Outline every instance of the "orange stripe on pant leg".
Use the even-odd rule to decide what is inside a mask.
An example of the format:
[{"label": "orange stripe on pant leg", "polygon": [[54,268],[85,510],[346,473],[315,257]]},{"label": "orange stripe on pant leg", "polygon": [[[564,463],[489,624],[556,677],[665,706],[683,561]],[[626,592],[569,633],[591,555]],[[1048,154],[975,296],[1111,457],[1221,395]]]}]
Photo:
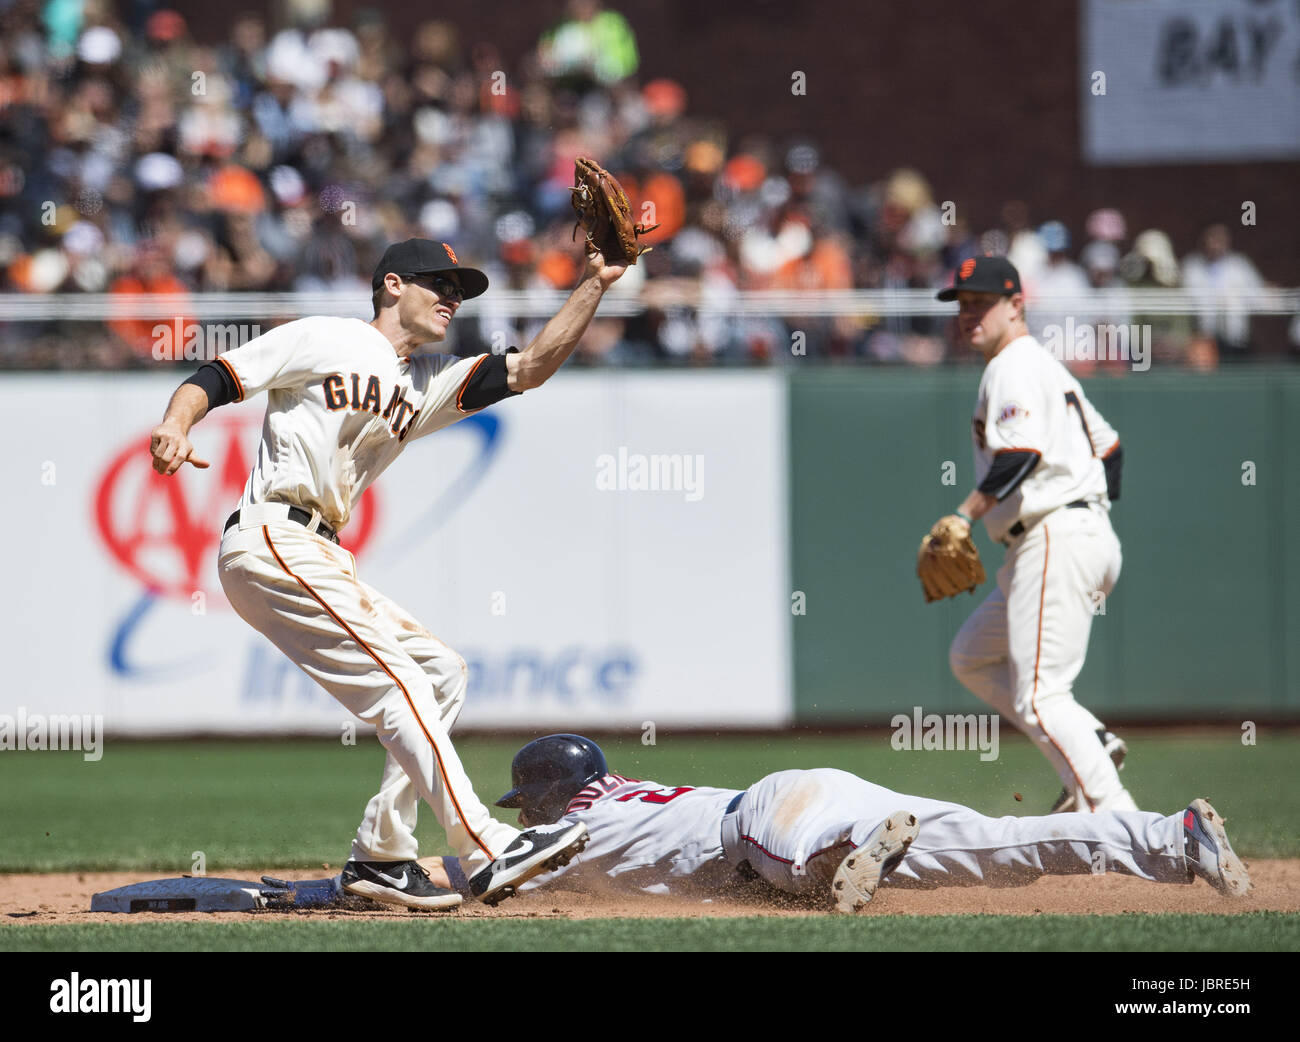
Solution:
[{"label": "orange stripe on pant leg", "polygon": [[1050,552],[1050,530],[1044,525],[1045,546],[1043,574],[1040,589],[1040,604],[1033,691],[1031,695],[1031,704],[1040,727],[1051,743],[1065,760],[1076,778],[1076,782],[1088,803],[1090,811],[1095,808],[1095,803],[1083,788],[1081,776],[1059,744],[1050,735],[1037,708],[1036,696],[1039,680],[1039,664],[1041,656],[1041,641],[1048,560]]},{"label": "orange stripe on pant leg", "polygon": [[363,648],[383,671],[389,676],[402,692],[421,730],[431,745],[445,789],[451,799],[462,825],[472,840],[490,860],[495,860],[495,855],[470,828],[452,787],[436,743],[428,731],[406,688],[372,648],[340,617],[324,601],[306,582],[291,571],[271,542],[267,526],[262,527],[264,538],[268,547],[283,570],[302,586],[313,599],[332,617],[359,646]]}]

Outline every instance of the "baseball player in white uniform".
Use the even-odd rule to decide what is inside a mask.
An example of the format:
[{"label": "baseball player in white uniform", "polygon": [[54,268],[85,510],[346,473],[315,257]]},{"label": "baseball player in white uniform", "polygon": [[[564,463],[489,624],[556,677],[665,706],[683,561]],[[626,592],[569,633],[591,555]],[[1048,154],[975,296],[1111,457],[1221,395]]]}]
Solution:
[{"label": "baseball player in white uniform", "polygon": [[1118,776],[1127,747],[1073,697],[1072,687],[1084,663],[1092,622],[1117,582],[1121,566],[1120,544],[1109,522],[1110,503],[1118,497],[1122,451],[1116,432],[1093,407],[1069,371],[1027,332],[1019,274],[1006,258],[986,255],[963,261],[950,288],[938,293],[940,301],[958,300],[960,333],[987,359],[971,426],[977,486],[955,512],[966,526],[982,518],[990,538],[1008,548],[994,589],[958,632],[950,648],[950,665],[958,680],[1029,736],[1057,770],[1064,787],[1053,811],[1134,811],[1137,806]]},{"label": "baseball player in white uniform", "polygon": [[539,386],[558,370],[585,331],[604,293],[625,270],[593,253],[572,295],[523,352],[465,358],[416,353],[424,345],[441,341],[462,302],[487,290],[484,273],[460,264],[452,247],[414,238],[388,247],[373,276],[374,320],[310,317],[282,325],[205,365],[176,391],[150,441],[154,469],[172,475],[187,461],[204,468],[188,438],[189,428],[213,407],[269,392],[259,453],[237,509],[225,523],[219,554],[220,582],[234,609],[359,719],[374,726],[387,754],[379,791],[369,803],[342,874],[344,890],[408,908],[437,909],[459,906],[461,894],[432,884],[417,862],[416,822],[419,797],[429,804],[471,877],[470,893],[493,904],[535,873],[564,864],[585,843],[585,829],[575,824],[519,831],[493,819],[474,792],[448,736],[466,698],[466,661],[389,598],[360,579],[354,557],[337,543],[358,498],[409,443],[508,396]]},{"label": "baseball player in white uniform", "polygon": [[[1244,897],[1250,888],[1247,869],[1231,849],[1219,814],[1203,799],[1174,815],[1129,811],[990,818],[962,805],[895,792],[837,769],[790,770],[768,775],[744,791],[638,781],[610,772],[602,751],[591,739],[564,733],[539,739],[521,748],[512,765],[513,788],[497,804],[519,808],[521,824],[554,821],[585,824],[590,844],[564,870],[534,880],[529,887],[563,878],[563,885],[581,890],[627,891],[700,897],[720,893],[755,875],[782,892],[823,897],[839,911],[861,911],[880,885],[920,888],[979,885],[1024,886],[1042,876],[1114,872],[1158,882],[1188,884],[1198,875],[1227,896]],[[465,874],[454,858],[432,864],[431,876],[451,887],[466,886]]]}]

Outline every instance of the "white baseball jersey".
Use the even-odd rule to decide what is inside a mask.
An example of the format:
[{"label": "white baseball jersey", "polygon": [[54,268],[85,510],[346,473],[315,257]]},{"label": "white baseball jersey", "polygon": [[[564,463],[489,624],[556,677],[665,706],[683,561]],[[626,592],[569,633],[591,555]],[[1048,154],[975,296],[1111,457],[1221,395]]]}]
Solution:
[{"label": "white baseball jersey", "polygon": [[[1102,739],[1105,725],[1073,698],[1073,685],[1083,667],[1094,615],[1116,587],[1122,560],[1120,544],[1110,524],[1106,458],[1120,449],[1118,435],[1093,407],[1069,371],[1031,336],[1014,339],[988,362],[981,381],[972,430],[978,487],[1000,498],[984,518],[989,536],[1009,547],[992,590],[955,636],[948,657],[955,676],[969,689],[1026,733],[1052,764],[1080,810],[1136,811]],[[1078,502],[1084,509],[1064,509]]]},{"label": "white baseball jersey", "polygon": [[1081,387],[1065,366],[1029,335],[1015,339],[987,363],[982,377],[971,428],[977,485],[982,484],[999,453],[1026,451],[1036,454],[1037,465],[1012,492],[998,502],[983,518],[990,538],[999,541],[1019,519],[1028,523],[1075,500],[1092,500],[1109,510],[1104,457],[1118,445],[1118,435],[1086,398]]},{"label": "white baseball jersey", "polygon": [[386,336],[359,318],[309,317],[280,326],[217,358],[235,380],[239,402],[266,389],[269,399],[258,456],[239,504],[240,508],[274,499],[317,511],[336,531],[346,525],[358,496],[395,460],[407,441],[443,428],[473,411],[460,408],[460,395],[472,371],[487,355],[464,359],[443,355],[398,356]]},{"label": "white baseball jersey", "polygon": [[[584,789],[569,805],[562,821],[585,823],[590,837],[588,847],[564,869],[537,878],[520,889],[554,884],[588,892],[615,889],[666,895],[700,897],[718,893],[743,879],[736,865],[743,859],[753,874],[786,893],[827,892],[836,867],[892,812],[910,810],[920,821],[919,835],[885,885],[915,888],[992,883],[999,886],[1026,885],[1045,875],[1095,872],[1099,864],[1112,871],[1160,882],[1187,883],[1188,873],[1182,850],[1182,816],[1139,812],[991,818],[958,804],[899,793],[836,769],[777,771],[755,782],[735,804],[732,850],[724,852],[721,839],[723,814],[740,793],[736,790],[663,785],[608,775]],[[465,890],[464,872],[446,862],[451,883]]]},{"label": "white baseball jersey", "polygon": [[567,806],[563,823],[583,822],[591,835],[587,847],[564,868],[539,878],[534,885],[549,884],[566,873],[585,890],[605,885],[657,894],[699,893],[717,888],[736,878],[735,869],[723,859],[721,824],[725,810],[739,790],[684,786],[666,786],[610,774],[581,790]]}]

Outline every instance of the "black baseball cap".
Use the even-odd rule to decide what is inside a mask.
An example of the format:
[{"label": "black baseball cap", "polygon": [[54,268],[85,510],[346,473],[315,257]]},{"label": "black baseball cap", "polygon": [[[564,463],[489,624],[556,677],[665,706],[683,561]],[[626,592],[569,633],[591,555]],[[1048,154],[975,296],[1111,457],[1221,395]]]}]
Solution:
[{"label": "black baseball cap", "polygon": [[1020,278],[1017,269],[1003,256],[984,255],[963,260],[954,275],[953,285],[937,294],[937,300],[948,302],[956,300],[959,292],[966,291],[981,293],[993,293],[1006,296],[1021,292]]},{"label": "black baseball cap", "polygon": [[448,244],[420,238],[413,238],[388,246],[372,276],[372,289],[378,290],[388,272],[403,276],[457,272],[466,299],[480,296],[488,287],[488,277],[480,270],[460,265],[454,250]]}]

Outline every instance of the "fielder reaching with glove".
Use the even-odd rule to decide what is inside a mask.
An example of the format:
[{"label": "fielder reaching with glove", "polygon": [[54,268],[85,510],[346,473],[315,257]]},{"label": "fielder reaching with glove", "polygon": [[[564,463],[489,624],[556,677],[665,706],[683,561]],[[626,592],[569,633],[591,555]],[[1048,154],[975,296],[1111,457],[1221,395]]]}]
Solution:
[{"label": "fielder reaching with glove", "polygon": [[[206,468],[187,437],[192,426],[214,407],[269,392],[260,451],[237,510],[224,523],[218,569],[224,591],[237,612],[358,718],[374,726],[387,755],[379,792],[370,800],[341,877],[343,890],[399,906],[427,910],[458,907],[462,895],[431,883],[418,863],[415,830],[419,798],[429,804],[472,877],[468,891],[486,903],[495,903],[537,872],[564,864],[587,840],[581,825],[519,831],[493,819],[476,795],[448,736],[466,698],[466,662],[394,602],[358,578],[355,560],[337,540],[362,493],[408,444],[487,406],[545,383],[572,353],[606,292],[634,258],[590,248],[586,271],[566,302],[524,351],[462,359],[420,352],[425,345],[442,341],[461,303],[487,290],[487,276],[461,262],[448,244],[414,238],[388,247],[372,277],[374,321],[316,316],[286,323],[205,365],[174,394],[150,442],[155,471],[172,476],[187,462]],[[613,248],[608,228],[621,223],[629,208],[612,216],[603,193],[584,216],[590,240]]]},{"label": "fielder reaching with glove", "polygon": [[588,252],[597,252],[626,264],[635,264],[639,256],[651,249],[639,245],[638,238],[658,228],[659,224],[648,226],[635,222],[630,202],[619,181],[591,158],[579,157],[575,163],[575,185],[572,189],[572,204],[577,216],[576,230],[584,231]]},{"label": "fielder reaching with glove", "polygon": [[950,647],[950,666],[960,681],[1030,737],[1056,769],[1064,788],[1052,811],[1130,811],[1138,808],[1117,776],[1127,747],[1073,697],[1072,687],[1084,663],[1092,621],[1115,586],[1121,567],[1121,547],[1108,519],[1111,503],[1119,496],[1122,453],[1118,438],[1065,367],[1028,334],[1018,271],[1004,257],[982,256],[962,262],[952,287],[939,293],[939,300],[959,302],[959,331],[987,360],[971,425],[977,485],[954,514],[940,520],[922,544],[917,564],[927,602],[973,589],[984,580],[984,570],[969,532],[972,521],[983,520],[990,538],[1007,548],[994,589],[961,628]]}]

